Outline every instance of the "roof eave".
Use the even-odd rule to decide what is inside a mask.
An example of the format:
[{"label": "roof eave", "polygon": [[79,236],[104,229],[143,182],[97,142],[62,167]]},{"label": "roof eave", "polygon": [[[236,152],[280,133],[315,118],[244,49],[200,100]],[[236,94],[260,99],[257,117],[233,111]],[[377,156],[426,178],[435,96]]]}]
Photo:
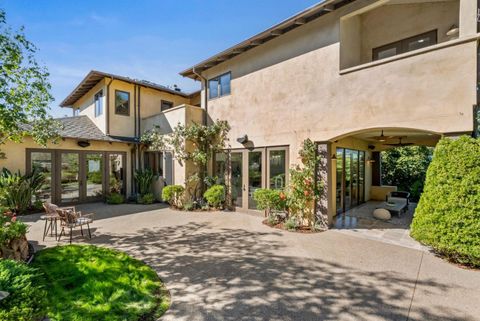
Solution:
[{"label": "roof eave", "polygon": [[[179,74],[184,77],[188,77],[194,79],[198,78],[194,71],[201,72],[209,69],[242,53],[260,45],[286,33],[312,20],[318,18],[314,15],[321,13],[322,15],[336,10],[335,4],[345,0],[326,0],[310,7],[255,35],[215,55],[210,57],[191,67],[180,72]],[[315,17],[313,18],[309,20],[309,17]]]}]

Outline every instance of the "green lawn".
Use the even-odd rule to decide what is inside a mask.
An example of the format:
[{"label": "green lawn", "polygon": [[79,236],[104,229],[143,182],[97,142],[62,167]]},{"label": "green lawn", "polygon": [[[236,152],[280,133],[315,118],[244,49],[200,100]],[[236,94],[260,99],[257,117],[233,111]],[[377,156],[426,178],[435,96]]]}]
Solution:
[{"label": "green lawn", "polygon": [[168,293],[154,271],[143,263],[130,257],[123,253],[99,247],[91,246],[70,245],[51,248],[40,251],[33,262],[33,266],[39,269],[44,275],[44,285],[47,292],[48,308],[48,315],[51,320],[118,321],[154,320],[164,313],[169,307],[170,301]]}]

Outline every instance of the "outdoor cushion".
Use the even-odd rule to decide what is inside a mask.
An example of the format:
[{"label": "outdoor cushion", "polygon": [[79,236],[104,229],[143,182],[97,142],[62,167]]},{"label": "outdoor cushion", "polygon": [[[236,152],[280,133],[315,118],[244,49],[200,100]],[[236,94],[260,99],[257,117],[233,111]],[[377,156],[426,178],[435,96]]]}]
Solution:
[{"label": "outdoor cushion", "polygon": [[382,220],[388,220],[391,218],[391,214],[388,210],[380,208],[374,210],[373,215],[376,218]]}]

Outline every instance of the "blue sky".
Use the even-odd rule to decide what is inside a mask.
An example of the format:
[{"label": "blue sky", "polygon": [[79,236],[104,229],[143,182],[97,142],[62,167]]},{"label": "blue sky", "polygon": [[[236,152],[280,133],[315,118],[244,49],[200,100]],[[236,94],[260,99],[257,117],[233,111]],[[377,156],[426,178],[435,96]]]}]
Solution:
[{"label": "blue sky", "polygon": [[26,35],[39,49],[38,60],[47,67],[51,75],[52,93],[55,99],[52,105],[51,114],[56,117],[71,115],[71,110],[58,107],[58,105],[88,72],[93,69],[155,82],[164,85],[178,84],[184,91],[192,91],[199,88],[199,83],[179,76],[178,72],[261,31],[318,2],[319,0],[245,0],[238,1],[220,0],[144,0],[137,1],[117,0],[94,1],[78,0],[0,0],[0,7],[6,11],[8,24],[16,28],[24,25]]}]

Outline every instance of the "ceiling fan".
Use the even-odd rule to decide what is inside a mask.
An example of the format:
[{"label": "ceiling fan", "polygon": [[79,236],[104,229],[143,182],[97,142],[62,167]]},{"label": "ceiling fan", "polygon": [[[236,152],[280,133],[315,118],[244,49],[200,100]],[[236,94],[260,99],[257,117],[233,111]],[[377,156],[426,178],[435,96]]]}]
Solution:
[{"label": "ceiling fan", "polygon": [[375,136],[371,137],[371,138],[376,140],[380,142],[384,142],[388,140],[388,139],[395,138],[392,136],[386,136],[385,137],[384,132],[382,129],[380,136]]},{"label": "ceiling fan", "polygon": [[399,147],[410,146],[415,144],[413,143],[402,143],[402,139],[406,137],[398,137],[399,141],[398,143],[384,144],[384,145],[388,146]]}]

